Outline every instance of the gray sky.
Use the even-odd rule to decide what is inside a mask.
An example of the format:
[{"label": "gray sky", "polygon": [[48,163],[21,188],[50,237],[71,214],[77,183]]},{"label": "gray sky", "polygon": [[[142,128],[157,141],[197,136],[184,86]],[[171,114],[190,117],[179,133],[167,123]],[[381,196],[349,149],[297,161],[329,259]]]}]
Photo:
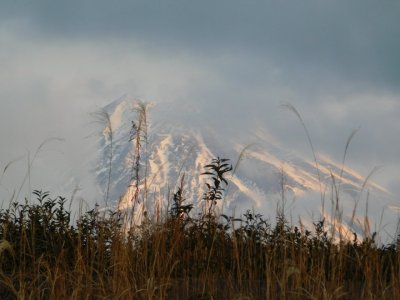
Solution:
[{"label": "gray sky", "polygon": [[[33,152],[44,139],[55,136],[65,138],[65,142],[51,142],[39,156],[32,171],[36,185],[58,184],[61,174],[88,152],[86,136],[93,131],[87,113],[126,93],[150,102],[177,101],[192,104],[208,124],[225,128],[228,134],[237,134],[240,143],[254,142],[249,132],[261,126],[286,148],[311,157],[302,128],[292,114],[280,108],[280,104],[290,102],[299,110],[308,127],[317,150],[340,162],[346,140],[353,129],[361,127],[349,149],[348,164],[365,175],[376,165],[384,166],[374,179],[396,193],[400,193],[400,21],[400,2],[396,1],[212,1],[163,0],[157,1],[108,1],[102,0],[50,1],[10,1],[0,4],[0,101],[1,107],[0,130],[0,168],[18,156]],[[3,189],[24,176],[19,173],[9,173],[3,179]],[[27,166],[22,160],[19,167]]]}]

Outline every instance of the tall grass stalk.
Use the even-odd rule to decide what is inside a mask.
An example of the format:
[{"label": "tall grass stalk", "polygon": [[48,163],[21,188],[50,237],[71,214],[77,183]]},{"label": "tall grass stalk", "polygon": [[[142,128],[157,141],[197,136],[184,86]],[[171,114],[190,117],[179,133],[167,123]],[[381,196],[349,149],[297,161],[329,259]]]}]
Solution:
[{"label": "tall grass stalk", "polygon": [[102,127],[106,142],[108,140],[109,145],[108,166],[108,175],[105,193],[104,197],[104,201],[105,207],[108,207],[108,204],[110,189],[112,170],[112,166],[114,151],[113,146],[114,148],[113,137],[114,137],[113,128],[110,116],[108,112],[102,109],[92,113],[91,115],[95,123],[98,123]]},{"label": "tall grass stalk", "polygon": [[288,103],[282,105],[282,107],[287,109],[293,113],[298,119],[302,127],[303,128],[307,138],[307,140],[311,149],[316,169],[318,178],[321,199],[323,199],[323,195],[322,182],[320,172],[319,164],[317,159],[316,154],[312,141],[310,134],[306,125],[301,115],[298,111],[292,104]]},{"label": "tall grass stalk", "polygon": [[[136,114],[136,120],[132,122],[130,137],[129,141],[134,143],[134,157],[132,165],[132,172],[131,179],[133,182],[134,192],[131,200],[132,204],[130,220],[133,225],[134,221],[134,217],[136,204],[140,201],[143,201],[142,206],[143,213],[146,209],[148,188],[148,153],[147,149],[148,143],[148,118],[147,114],[149,105],[143,101],[139,101],[135,104],[134,111]],[[140,170],[141,172],[142,156],[145,155],[144,168],[144,174],[142,179]],[[140,200],[140,186],[143,185],[143,196]],[[144,145],[144,154],[143,151],[143,143]]]}]

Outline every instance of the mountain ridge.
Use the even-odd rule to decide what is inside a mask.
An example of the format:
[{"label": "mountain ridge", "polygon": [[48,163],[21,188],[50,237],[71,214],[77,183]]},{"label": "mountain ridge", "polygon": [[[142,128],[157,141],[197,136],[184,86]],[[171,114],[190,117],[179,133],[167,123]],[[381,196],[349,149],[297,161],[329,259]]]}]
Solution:
[{"label": "mountain ridge", "polygon": [[[228,176],[229,184],[224,200],[219,206],[229,213],[243,213],[245,209],[254,209],[264,214],[275,212],[279,202],[284,196],[288,209],[287,213],[292,216],[303,218],[308,214],[334,220],[333,207],[337,207],[343,215],[343,220],[349,220],[356,202],[361,202],[364,191],[368,189],[369,196],[374,195],[386,200],[385,209],[392,210],[389,204],[389,193],[386,189],[371,181],[364,183],[365,178],[349,167],[343,166],[322,155],[318,155],[318,173],[314,162],[297,156],[293,151],[289,152],[270,142],[268,136],[263,136],[262,131],[256,133],[256,143],[246,146],[224,136],[220,136],[217,131],[206,126],[196,127],[196,122],[181,124],[176,116],[178,108],[172,103],[160,103],[151,105],[148,118],[149,124],[146,148],[141,155],[141,167],[147,169],[147,175],[141,175],[148,183],[146,194],[148,202],[142,201],[143,210],[154,209],[155,200],[161,201],[165,211],[174,192],[183,175],[185,179],[185,197],[189,203],[193,203],[196,209],[200,209],[205,188],[206,176],[201,176],[204,166],[217,156],[232,158],[232,164],[239,164],[235,173]],[[109,201],[120,209],[128,209],[134,205],[131,201],[137,191],[133,191],[132,163],[134,159],[132,155],[135,151],[133,141],[129,141],[129,132],[131,124],[136,121],[135,107],[138,101],[132,97],[125,95],[103,108],[109,114],[114,135],[113,156],[110,185]],[[110,147],[104,134],[99,141],[100,160],[96,169],[96,179],[100,186],[106,186],[108,169],[107,165]],[[339,181],[340,188],[338,200],[334,200]],[[356,212],[355,219],[362,220],[362,213]],[[143,193],[143,181],[139,192]],[[347,226],[354,225],[347,221]],[[312,203],[308,203],[309,199],[313,199]]]}]

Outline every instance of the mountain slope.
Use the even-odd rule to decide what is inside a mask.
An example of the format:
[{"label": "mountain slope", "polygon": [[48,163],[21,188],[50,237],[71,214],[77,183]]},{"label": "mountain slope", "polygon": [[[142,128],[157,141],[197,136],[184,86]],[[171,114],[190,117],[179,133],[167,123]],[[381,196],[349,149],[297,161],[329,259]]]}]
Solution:
[{"label": "mountain slope", "polygon": [[[172,103],[166,103],[149,106],[148,116],[147,143],[143,140],[141,145],[139,181],[136,188],[135,163],[137,155],[135,140],[131,139],[132,122],[137,123],[137,101],[126,95],[103,108],[109,114],[113,133],[112,147],[106,131],[99,141],[99,159],[96,170],[97,181],[104,191],[108,185],[108,177],[110,169],[109,161],[111,148],[113,152],[109,196],[109,201],[121,209],[126,209],[138,204],[143,210],[160,209],[166,210],[170,199],[184,175],[184,195],[188,202],[193,203],[200,210],[203,204],[202,197],[205,191],[206,176],[201,176],[205,165],[218,156],[230,158],[236,173],[228,175],[229,184],[224,199],[219,205],[225,213],[238,215],[250,208],[274,219],[278,205],[282,207],[289,218],[296,223],[300,218],[302,223],[310,225],[321,216],[326,218],[326,222],[333,226],[351,227],[361,235],[365,225],[365,210],[377,225],[383,208],[388,216],[392,226],[395,219],[390,193],[382,187],[370,181],[366,186],[365,178],[356,172],[320,155],[318,162],[318,172],[314,162],[304,159],[282,149],[269,141],[268,136],[259,131],[254,134],[255,143],[246,147],[234,139],[223,135],[198,121],[187,116],[180,118],[178,112],[183,110]],[[368,205],[366,189],[370,192]],[[356,211],[352,212],[357,202]]]}]

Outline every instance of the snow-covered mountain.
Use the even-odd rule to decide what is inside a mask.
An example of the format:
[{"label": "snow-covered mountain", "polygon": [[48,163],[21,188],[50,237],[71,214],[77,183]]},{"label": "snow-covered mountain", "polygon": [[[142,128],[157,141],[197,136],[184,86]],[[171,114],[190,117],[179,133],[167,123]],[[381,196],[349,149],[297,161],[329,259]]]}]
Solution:
[{"label": "snow-covered mountain", "polygon": [[[148,105],[147,120],[147,143],[142,139],[139,170],[139,189],[136,188],[136,145],[132,135],[138,123],[138,102],[130,96],[124,96],[105,107],[104,111],[109,115],[112,132],[112,144],[109,129],[105,130],[99,141],[99,158],[96,164],[96,178],[105,195],[108,194],[108,202],[120,209],[126,209],[138,204],[144,209],[165,210],[184,175],[184,195],[188,203],[194,203],[195,207],[200,209],[205,188],[205,183],[210,179],[201,174],[204,170],[204,166],[217,156],[230,159],[235,171],[226,176],[229,182],[223,201],[218,204],[225,213],[239,215],[247,209],[252,209],[274,220],[278,207],[283,208],[288,218],[297,225],[300,219],[302,224],[309,225],[322,216],[332,225],[341,227],[344,232],[350,227],[361,235],[366,226],[365,215],[368,214],[371,231],[387,231],[394,234],[396,216],[395,205],[388,190],[371,181],[365,182],[365,178],[356,172],[321,155],[318,156],[318,170],[314,161],[299,157],[292,151],[288,151],[271,142],[267,135],[261,130],[252,131],[254,144],[244,145],[233,137],[226,136],[196,119],[196,110],[192,107],[186,108],[188,113],[183,116],[184,108],[178,107],[173,103],[162,103],[155,105]],[[341,223],[333,221],[339,212]],[[112,160],[110,165],[110,151],[112,151]]]}]

